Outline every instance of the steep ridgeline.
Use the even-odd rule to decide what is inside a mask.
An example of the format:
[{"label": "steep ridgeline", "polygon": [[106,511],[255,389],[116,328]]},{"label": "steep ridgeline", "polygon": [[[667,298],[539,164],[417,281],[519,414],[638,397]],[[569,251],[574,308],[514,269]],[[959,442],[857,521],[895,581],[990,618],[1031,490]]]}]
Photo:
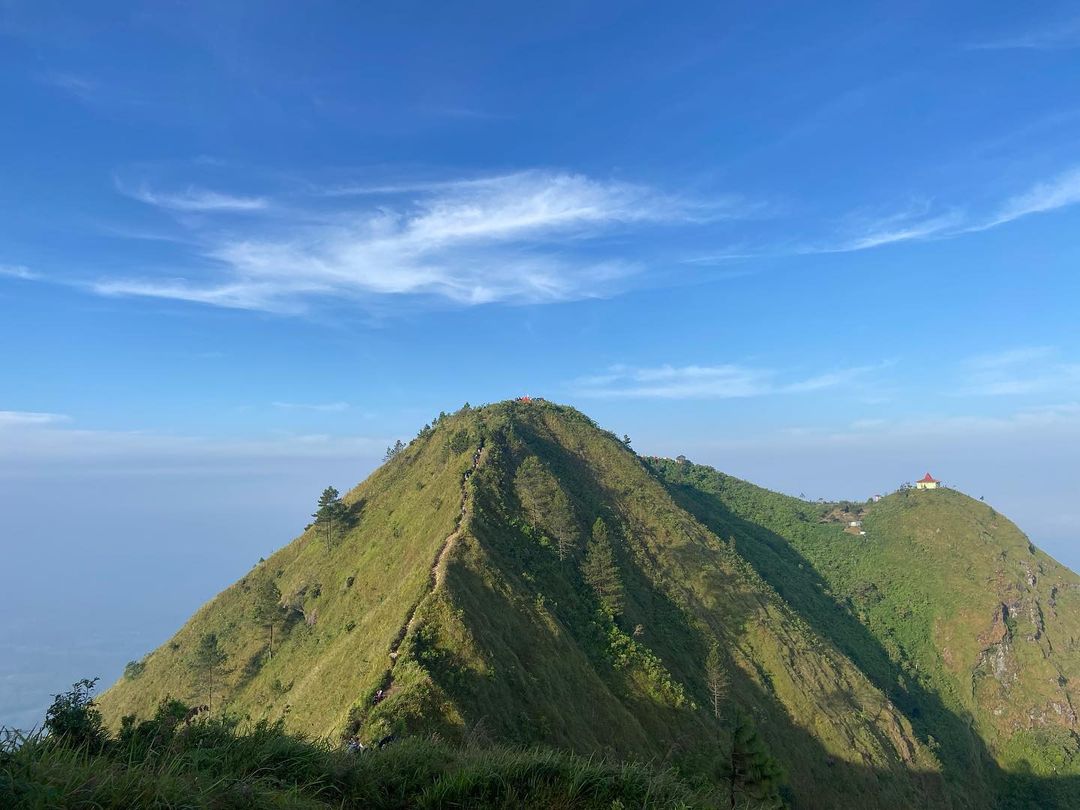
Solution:
[{"label": "steep ridgeline", "polygon": [[[227,658],[214,675],[214,709],[257,718],[285,718],[289,727],[318,735],[418,735],[436,732],[445,740],[538,743],[576,751],[663,762],[722,784],[755,769],[753,732],[783,766],[789,799],[798,808],[987,807],[998,768],[981,747],[983,719],[972,732],[944,693],[947,677],[926,684],[895,659],[908,640],[894,633],[886,642],[828,594],[826,581],[811,562],[794,562],[796,541],[745,517],[707,487],[696,488],[662,465],[655,470],[578,411],[544,402],[508,402],[444,416],[346,497],[346,524],[326,543],[320,529],[310,529],[207,604],[170,640],[103,696],[102,708],[113,725],[125,714],[148,715],[166,694],[197,704],[208,702],[209,674],[195,653],[210,632]],[[957,668],[985,629],[984,677],[975,680],[976,702],[1002,684],[996,673],[1023,670],[1019,650],[1028,619],[1020,591],[1006,599],[1005,635],[986,613],[986,626],[962,641],[958,624],[945,643]],[[596,584],[594,548],[606,534],[622,594]],[[1074,611],[1072,592],[1047,582],[1041,610]],[[1030,558],[1034,576],[1064,582],[1067,573],[1041,554]],[[891,501],[865,519],[872,538],[885,532]],[[1044,615],[1042,637],[1064,646]],[[782,562],[763,565],[769,542]],[[267,620],[264,595],[280,593]],[[804,522],[815,539],[816,517]]]},{"label": "steep ridgeline", "polygon": [[[415,603],[409,611],[401,627],[390,646],[389,655],[390,662],[383,680],[383,685],[373,699],[380,702],[394,693],[394,666],[399,658],[401,644],[412,634],[417,622],[417,611],[424,600],[432,595],[445,579],[446,561],[449,553],[461,535],[462,526],[468,514],[470,490],[467,485],[470,477],[474,474],[483,457],[483,438],[481,438],[472,458],[471,465],[462,475],[460,501],[460,511],[455,523],[453,532],[445,538],[437,553],[428,578],[428,587],[421,599]],[[347,733],[351,734],[358,730],[358,723],[352,719]]]},{"label": "steep ridgeline", "polygon": [[[911,721],[919,738],[935,751],[948,781],[977,798],[976,806],[1080,808],[1080,690],[1080,577],[1037,549],[1013,524],[986,504],[951,490],[902,490],[870,504],[816,504],[770,492],[703,466],[668,460],[650,460],[650,468],[664,480],[676,501],[721,537],[732,538],[736,549],[816,631],[843,651]],[[849,518],[861,520],[863,535],[845,530]]]},{"label": "steep ridgeline", "polygon": [[[165,694],[195,705],[208,703],[208,674],[193,661],[201,639],[213,632],[228,659],[214,675],[214,706],[254,718],[287,718],[290,728],[317,736],[336,735],[348,725],[350,710],[370,702],[378,689],[399,690],[402,671],[410,669],[396,652],[414,630],[418,608],[429,598],[466,517],[470,472],[480,463],[481,423],[466,413],[441,419],[438,428],[428,428],[408,448],[343,497],[344,517],[329,538],[324,527],[313,526],[202,607],[173,638],[142,660],[137,677],[125,677],[101,697],[102,710],[114,721],[127,714],[149,715]],[[259,601],[268,591],[277,597],[268,611]],[[271,627],[275,644],[270,655]]]}]

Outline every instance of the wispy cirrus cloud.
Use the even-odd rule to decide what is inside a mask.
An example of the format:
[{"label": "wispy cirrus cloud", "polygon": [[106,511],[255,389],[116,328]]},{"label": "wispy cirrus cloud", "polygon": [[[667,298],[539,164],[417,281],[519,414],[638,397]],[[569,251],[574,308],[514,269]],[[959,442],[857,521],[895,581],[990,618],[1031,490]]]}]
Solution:
[{"label": "wispy cirrus cloud", "polygon": [[47,70],[34,75],[37,81],[88,107],[104,109],[123,109],[129,111],[136,108],[144,110],[155,105],[163,103],[161,95],[156,93],[144,93],[132,83],[130,74],[101,75],[69,70]]},{"label": "wispy cirrus cloud", "polygon": [[789,242],[763,248],[741,245],[727,248],[722,251],[684,259],[684,263],[705,265],[743,260],[849,253],[869,250],[899,243],[955,236],[963,231],[965,220],[963,214],[956,209],[933,214],[927,210],[916,211],[907,209],[886,216],[869,217],[862,212],[855,212],[844,217],[835,234],[826,239],[813,239]]},{"label": "wispy cirrus cloud", "polygon": [[964,368],[958,393],[967,396],[1018,396],[1038,394],[1063,393],[1080,394],[1080,363],[1060,360],[1058,350],[1052,347],[1041,346],[1009,349],[1001,352],[977,356],[968,360]]},{"label": "wispy cirrus cloud", "polygon": [[[618,251],[590,249],[599,237],[630,226],[700,223],[739,215],[740,207],[734,198],[704,203],[682,199],[642,185],[593,179],[579,174],[534,171],[454,182],[379,187],[368,192],[399,195],[396,200],[347,209],[307,211],[302,223],[290,228],[275,220],[224,233],[215,228],[203,234],[202,266],[182,276],[101,279],[92,286],[101,294],[171,298],[229,307],[287,312],[303,311],[314,299],[362,302],[393,296],[427,297],[465,305],[499,302],[541,302],[571,300],[608,295],[640,267]],[[145,201],[182,210],[246,210],[249,198],[215,199],[194,192],[179,196],[141,193]],[[364,190],[353,188],[349,194],[363,196]]]},{"label": "wispy cirrus cloud", "polygon": [[[116,183],[123,193],[175,215],[176,243],[188,246],[174,267],[151,273],[98,278],[88,286],[101,295],[172,299],[221,307],[299,314],[318,306],[343,305],[379,309],[388,301],[441,302],[462,306],[496,303],[542,303],[608,297],[629,288],[670,256],[671,246],[652,239],[646,252],[633,249],[646,230],[677,226],[702,234],[722,220],[760,218],[764,205],[732,195],[703,200],[662,192],[649,186],[553,171],[527,171],[485,176],[298,187],[285,202],[263,196],[226,193],[190,185],[173,192]],[[923,200],[886,214],[860,209],[837,219],[829,236],[808,236],[770,245],[742,244],[680,260],[685,264],[709,265],[741,260],[859,252],[899,244],[954,238],[1075,205],[1080,199],[1080,166],[1075,166],[972,214],[971,207]]]},{"label": "wispy cirrus cloud", "polygon": [[908,439],[956,438],[966,436],[990,439],[1035,429],[1054,429],[1073,439],[1080,439],[1080,402],[1064,402],[1019,409],[995,416],[964,414],[956,415],[934,414],[922,414],[916,417],[859,419],[840,427],[795,427],[765,436],[728,439],[731,444],[771,444],[779,448],[801,444],[833,445],[860,444],[870,437],[886,438],[901,443]]},{"label": "wispy cirrus cloud", "polygon": [[38,76],[38,80],[49,86],[60,90],[84,102],[94,102],[100,95],[102,86],[100,82],[87,76],[68,72],[46,72]]},{"label": "wispy cirrus cloud", "polygon": [[450,105],[428,105],[418,108],[418,112],[431,116],[454,119],[490,121],[507,120],[513,117],[503,113],[493,112],[473,107]]},{"label": "wispy cirrus cloud", "polygon": [[1005,36],[972,43],[967,46],[970,50],[1054,50],[1080,47],[1080,17],[1068,20],[1061,21],[1038,28],[1028,30],[1018,34]]},{"label": "wispy cirrus cloud", "polygon": [[966,231],[980,231],[996,227],[1030,215],[1048,212],[1074,205],[1080,201],[1080,165],[1066,171],[1049,180],[1038,183],[1026,191],[1012,197],[1005,201],[996,212],[983,222],[976,222],[965,228]]},{"label": "wispy cirrus cloud", "polygon": [[154,190],[145,185],[130,188],[117,181],[117,188],[125,195],[152,206],[184,212],[243,212],[260,211],[268,208],[268,201],[265,197],[236,195],[190,186],[177,191],[167,192]]},{"label": "wispy cirrus cloud", "polygon": [[23,265],[10,265],[0,264],[0,277],[6,277],[27,280],[36,280],[41,279],[39,275]]},{"label": "wispy cirrus cloud", "polygon": [[881,367],[881,365],[852,367],[794,379],[776,370],[734,364],[643,367],[616,365],[603,374],[578,379],[570,385],[576,394],[583,397],[612,398],[697,399],[727,399],[756,397],[781,394],[797,394],[824,390],[854,383],[861,377]]},{"label": "wispy cirrus cloud", "polygon": [[341,401],[328,403],[301,403],[278,401],[272,403],[275,408],[288,411],[307,411],[328,413],[333,412],[342,412],[348,410],[350,406],[349,403]]},{"label": "wispy cirrus cloud", "polygon": [[757,248],[743,244],[712,253],[685,259],[684,263],[705,265],[727,261],[809,255],[858,252],[900,243],[952,238],[996,228],[1029,216],[1057,211],[1080,203],[1080,166],[1074,166],[1047,180],[1040,181],[978,214],[972,214],[966,208],[957,206],[945,208],[926,202],[883,216],[869,216],[862,212],[852,212],[841,219],[835,234],[826,239],[810,239]]},{"label": "wispy cirrus cloud", "polygon": [[438,180],[419,179],[380,183],[346,183],[312,187],[308,192],[316,196],[341,197],[391,196],[405,194],[424,194],[456,191],[481,188],[489,188],[512,181],[527,174],[527,171],[466,178],[458,178]]},{"label": "wispy cirrus cloud", "polygon": [[808,247],[807,253],[839,253],[860,251],[900,242],[926,239],[947,233],[962,223],[963,217],[959,211],[951,210],[940,213],[931,213],[929,204],[925,204],[917,210],[908,210],[892,214],[885,217],[865,219],[856,227],[851,235],[835,243]]},{"label": "wispy cirrus cloud", "polygon": [[69,416],[54,413],[0,410],[0,429],[7,427],[19,427],[53,425],[69,421]]}]

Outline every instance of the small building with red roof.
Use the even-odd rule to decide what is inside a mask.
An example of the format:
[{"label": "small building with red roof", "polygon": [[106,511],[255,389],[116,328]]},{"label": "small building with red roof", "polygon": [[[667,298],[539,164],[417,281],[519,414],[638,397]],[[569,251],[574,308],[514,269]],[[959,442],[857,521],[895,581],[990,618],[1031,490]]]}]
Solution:
[{"label": "small building with red roof", "polygon": [[921,490],[924,489],[935,489],[939,487],[940,481],[932,477],[928,471],[924,477],[916,482],[916,488]]}]

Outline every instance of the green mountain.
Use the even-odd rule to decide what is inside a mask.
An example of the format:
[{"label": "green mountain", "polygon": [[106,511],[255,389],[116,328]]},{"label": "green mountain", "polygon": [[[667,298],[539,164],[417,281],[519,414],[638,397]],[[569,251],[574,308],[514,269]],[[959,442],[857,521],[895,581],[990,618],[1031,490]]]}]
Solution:
[{"label": "green mountain", "polygon": [[[622,442],[573,409],[534,401],[502,403],[442,416],[346,497],[334,523],[316,524],[204,606],[171,640],[136,664],[100,700],[106,719],[115,727],[124,715],[150,716],[165,696],[255,719],[283,719],[292,730],[334,738],[432,735],[453,743],[537,744],[614,758],[651,760],[730,788],[742,806],[769,805],[780,762],[787,801],[797,807],[899,807],[1076,806],[1080,760],[1069,684],[1078,666],[1079,582],[988,507],[951,491],[897,493],[870,507],[812,504],[771,493],[687,462],[641,459]],[[855,518],[862,520],[866,536],[843,531]]]},{"label": "green mountain", "polygon": [[869,504],[816,504],[770,492],[703,466],[660,459],[648,463],[678,503],[720,536],[733,538],[738,551],[821,636],[830,640],[911,720],[919,738],[930,745],[950,780],[979,792],[977,806],[992,806],[995,799],[1033,807],[1080,807],[1080,724],[1073,704],[1080,670],[1080,577],[1036,548],[1017,527],[986,504],[949,489],[925,490],[904,489]]}]

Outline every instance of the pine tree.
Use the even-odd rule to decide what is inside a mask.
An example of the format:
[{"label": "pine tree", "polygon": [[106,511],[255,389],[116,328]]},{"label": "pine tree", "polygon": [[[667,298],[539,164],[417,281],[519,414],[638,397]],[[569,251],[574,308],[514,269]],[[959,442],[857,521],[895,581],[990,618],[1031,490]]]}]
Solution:
[{"label": "pine tree", "polygon": [[576,545],[575,539],[569,531],[563,531],[558,534],[556,547],[558,556],[561,561],[565,559],[572,554]]},{"label": "pine tree", "polygon": [[328,553],[331,549],[335,519],[340,523],[344,515],[344,507],[340,499],[340,495],[337,489],[331,486],[323,491],[318,502],[317,510],[312,516],[315,520],[315,525],[324,527],[324,534]]},{"label": "pine tree", "polygon": [[773,758],[749,717],[740,711],[736,717],[729,764],[729,774],[731,789],[730,808],[739,807],[738,801],[767,810],[781,810],[785,806],[779,791],[783,781],[783,773],[777,761]]},{"label": "pine tree", "polygon": [[271,660],[273,656],[273,631],[275,623],[281,618],[282,611],[280,590],[273,579],[265,578],[257,587],[255,593],[255,600],[252,610],[252,617],[257,624],[268,628],[269,637],[268,642],[268,656]]},{"label": "pine tree", "polygon": [[720,706],[726,697],[730,684],[730,678],[720,652],[719,644],[713,643],[706,660],[706,683],[715,718],[720,719],[721,715]]},{"label": "pine tree", "polygon": [[405,448],[404,444],[399,438],[394,445],[388,447],[384,455],[384,462],[390,461],[402,452]]},{"label": "pine tree", "polygon": [[227,660],[227,656],[220,647],[215,633],[206,633],[201,638],[198,646],[189,662],[190,666],[196,673],[206,678],[208,693],[208,711],[212,710],[212,702],[215,670],[219,669]]},{"label": "pine tree", "polygon": [[614,618],[621,614],[623,598],[623,588],[614,556],[614,552],[606,525],[602,519],[598,517],[593,526],[591,539],[588,545],[582,572],[585,579],[595,592],[605,610]]}]

